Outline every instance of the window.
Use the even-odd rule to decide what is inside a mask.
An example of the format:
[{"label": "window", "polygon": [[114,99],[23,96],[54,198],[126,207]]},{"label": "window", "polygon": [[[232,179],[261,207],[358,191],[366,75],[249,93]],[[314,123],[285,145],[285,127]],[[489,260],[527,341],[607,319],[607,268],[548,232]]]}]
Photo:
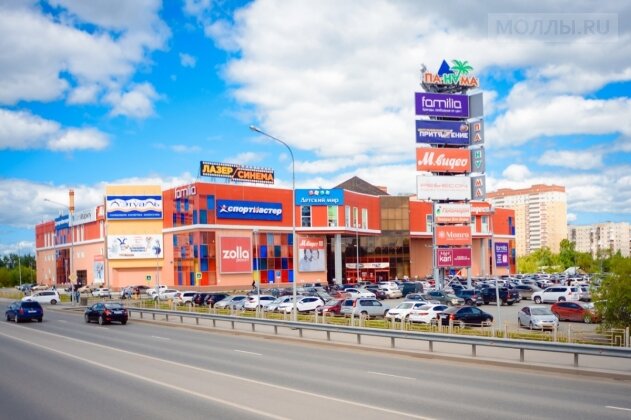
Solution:
[{"label": "window", "polygon": [[329,227],[336,227],[339,225],[338,218],[338,207],[336,206],[328,206],[327,209],[327,223]]},{"label": "window", "polygon": [[349,205],[345,206],[345,227],[350,227],[351,225],[351,209]]},{"label": "window", "polygon": [[429,232],[433,232],[433,215],[429,214],[427,215],[426,216],[426,221],[427,231]]},{"label": "window", "polygon": [[357,207],[353,207],[353,219],[352,226],[356,228],[359,226],[359,219],[358,221],[359,215],[358,209]]},{"label": "window", "polygon": [[368,209],[362,209],[362,216],[361,225],[362,229],[367,229],[368,217]]},{"label": "window", "polygon": [[311,206],[302,206],[301,209],[301,226],[304,227],[311,227]]}]

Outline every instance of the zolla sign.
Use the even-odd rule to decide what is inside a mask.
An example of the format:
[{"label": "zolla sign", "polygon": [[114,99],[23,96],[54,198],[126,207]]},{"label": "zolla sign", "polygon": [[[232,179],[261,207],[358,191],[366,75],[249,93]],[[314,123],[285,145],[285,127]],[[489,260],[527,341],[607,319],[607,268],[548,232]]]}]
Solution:
[{"label": "zolla sign", "polygon": [[469,74],[474,68],[468,64],[468,61],[452,60],[452,65],[450,66],[444,59],[437,73],[425,72],[423,75],[423,83],[430,85],[447,85],[460,86],[470,88],[475,88],[479,87],[479,78]]}]

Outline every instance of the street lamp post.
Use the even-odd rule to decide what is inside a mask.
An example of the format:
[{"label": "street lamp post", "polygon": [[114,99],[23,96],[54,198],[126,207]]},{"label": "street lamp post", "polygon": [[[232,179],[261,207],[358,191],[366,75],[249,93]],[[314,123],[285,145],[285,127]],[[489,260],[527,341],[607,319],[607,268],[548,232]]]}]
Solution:
[{"label": "street lamp post", "polygon": [[360,273],[359,258],[359,233],[358,235],[359,229],[359,224],[356,220],[355,224],[356,236],[356,282],[359,282]]},{"label": "street lamp post", "polygon": [[285,142],[263,131],[254,125],[250,125],[249,128],[253,131],[278,142],[285,146],[289,152],[292,160],[292,201],[291,205],[292,209],[292,237],[293,239],[292,244],[293,254],[292,258],[293,262],[292,266],[293,278],[293,299],[292,320],[297,322],[297,310],[296,306],[297,302],[297,291],[296,284],[297,280],[296,273],[296,258],[297,254],[296,250],[297,240],[296,233],[295,210],[295,161],[293,152],[290,146]]}]

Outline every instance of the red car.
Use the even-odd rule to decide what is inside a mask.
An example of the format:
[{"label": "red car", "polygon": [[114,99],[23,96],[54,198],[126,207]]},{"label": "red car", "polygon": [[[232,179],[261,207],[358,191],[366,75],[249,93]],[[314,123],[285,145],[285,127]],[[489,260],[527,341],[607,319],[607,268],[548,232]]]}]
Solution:
[{"label": "red car", "polygon": [[345,299],[334,299],[327,301],[324,305],[319,307],[315,310],[318,315],[322,315],[325,311],[327,314],[340,315],[341,307]]},{"label": "red car", "polygon": [[594,305],[590,303],[578,302],[556,302],[551,307],[551,311],[558,317],[559,321],[567,320],[568,321],[579,321],[587,323],[595,322],[599,322],[600,318],[594,309]]}]

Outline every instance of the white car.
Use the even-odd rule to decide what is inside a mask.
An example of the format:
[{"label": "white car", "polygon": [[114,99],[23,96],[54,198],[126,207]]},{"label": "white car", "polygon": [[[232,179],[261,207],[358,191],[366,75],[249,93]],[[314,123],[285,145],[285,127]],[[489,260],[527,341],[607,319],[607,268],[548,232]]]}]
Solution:
[{"label": "white car", "polygon": [[257,306],[263,308],[277,299],[272,295],[251,295],[247,297],[247,298],[243,306],[244,309],[249,310],[256,310]]},{"label": "white car", "polygon": [[242,309],[247,297],[246,295],[232,295],[220,301],[215,303],[214,308],[219,309]]},{"label": "white car", "polygon": [[548,306],[525,306],[518,313],[518,325],[528,327],[532,329],[556,329],[559,325],[559,320],[555,314],[551,310]]},{"label": "white car", "polygon": [[421,308],[427,304],[423,301],[405,301],[400,303],[396,307],[389,309],[385,317],[386,319],[391,320],[393,319],[397,321],[406,320],[412,310]]},{"label": "white car", "polygon": [[55,290],[48,290],[44,291],[34,292],[32,295],[23,297],[21,301],[35,301],[41,303],[48,303],[52,305],[56,304],[61,301],[59,293]]},{"label": "white car", "polygon": [[164,289],[160,289],[159,293],[157,295],[155,294],[152,295],[154,300],[158,300],[165,301],[170,299],[174,299],[177,294],[179,291],[175,289],[171,289],[165,288]]},{"label": "white car", "polygon": [[380,284],[379,287],[382,290],[386,293],[387,298],[391,299],[395,299],[403,297],[402,291],[399,288],[396,284],[397,283],[391,283],[389,282],[384,284]]},{"label": "white car", "polygon": [[199,292],[191,291],[181,291],[176,294],[174,298],[174,302],[178,304],[184,304],[191,305],[193,304],[193,300],[194,296]]},{"label": "white car", "polygon": [[[146,294],[153,297],[156,293],[156,288],[154,287],[155,288],[150,288],[145,291]],[[157,288],[161,291],[167,289],[167,286],[165,285],[161,285]]]},{"label": "white car", "polygon": [[531,295],[532,300],[537,304],[544,303],[553,303],[567,301],[580,301],[580,291],[579,287],[573,286],[551,286],[542,291],[536,292]]},{"label": "white car", "polygon": [[264,307],[264,311],[269,312],[273,312],[280,311],[281,305],[286,304],[284,303],[289,303],[293,300],[293,296],[281,296],[276,299],[272,302],[266,306]]},{"label": "white car", "polygon": [[92,290],[92,296],[97,297],[106,297],[111,299],[112,296],[109,288],[99,288]]},{"label": "white car", "polygon": [[411,322],[415,322],[429,324],[436,323],[438,315],[449,307],[447,305],[439,304],[427,304],[415,309],[409,312],[408,320]]},{"label": "white car", "polygon": [[[306,312],[315,311],[319,307],[324,305],[324,302],[318,297],[311,296],[307,296],[301,297],[299,296],[295,305],[298,312]],[[290,300],[288,305],[284,307],[284,313],[292,313],[294,306]]]},{"label": "white car", "polygon": [[372,299],[376,298],[375,294],[367,289],[347,288],[345,292],[349,298],[355,299],[360,298],[372,298]]}]

